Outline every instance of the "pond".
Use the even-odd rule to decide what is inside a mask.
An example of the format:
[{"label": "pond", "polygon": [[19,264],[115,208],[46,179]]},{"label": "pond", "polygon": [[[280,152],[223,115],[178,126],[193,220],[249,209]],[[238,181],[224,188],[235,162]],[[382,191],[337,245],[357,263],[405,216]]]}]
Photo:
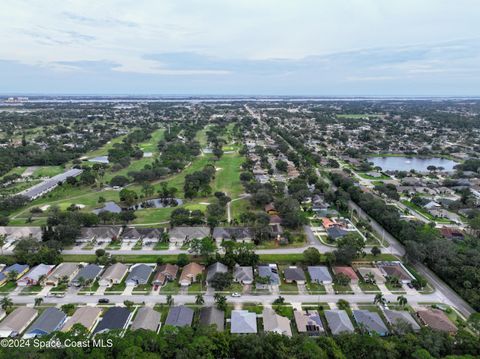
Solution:
[{"label": "pond", "polygon": [[122,209],[119,205],[112,201],[109,201],[104,203],[104,206],[98,209],[93,210],[93,213],[98,214],[101,212],[106,212],[104,211],[115,213],[119,213],[123,210]]},{"label": "pond", "polygon": [[99,156],[92,158],[88,159],[89,162],[98,163],[107,164],[109,163],[108,156]]},{"label": "pond", "polygon": [[135,210],[153,208],[158,208],[175,207],[183,204],[183,200],[178,198],[155,198],[157,199],[153,199],[145,201],[131,207],[128,209]]},{"label": "pond", "polygon": [[450,172],[454,170],[454,166],[458,164],[452,160],[441,158],[424,158],[416,157],[394,156],[389,156],[383,157],[371,157],[366,160],[373,163],[376,166],[381,167],[383,171],[409,171],[413,169],[418,172],[427,172],[429,166],[442,167],[444,171]]}]

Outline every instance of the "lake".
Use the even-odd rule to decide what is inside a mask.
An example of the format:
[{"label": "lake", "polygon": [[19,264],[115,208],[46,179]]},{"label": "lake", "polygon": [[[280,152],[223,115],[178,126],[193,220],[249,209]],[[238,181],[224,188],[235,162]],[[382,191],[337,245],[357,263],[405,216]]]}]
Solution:
[{"label": "lake", "polygon": [[444,171],[454,171],[453,167],[458,164],[457,162],[450,160],[442,158],[429,158],[390,156],[386,157],[371,157],[367,159],[370,163],[371,162],[376,166],[381,167],[383,171],[409,171],[413,169],[418,172],[428,172],[427,167],[430,166],[443,167]]}]

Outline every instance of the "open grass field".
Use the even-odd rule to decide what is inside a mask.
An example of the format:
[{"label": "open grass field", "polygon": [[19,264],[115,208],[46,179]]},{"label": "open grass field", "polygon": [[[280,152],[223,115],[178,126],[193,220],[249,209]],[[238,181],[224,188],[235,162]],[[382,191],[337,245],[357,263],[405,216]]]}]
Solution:
[{"label": "open grass field", "polygon": [[119,143],[127,136],[123,135],[118,137],[114,138],[103,146],[95,150],[89,152],[84,155],[90,158],[91,157],[95,157],[100,156],[107,155],[109,149],[113,148],[114,144]]},{"label": "open grass field", "polygon": [[33,172],[33,177],[52,177],[59,174],[64,172],[65,170],[66,169],[62,166],[41,166]]},{"label": "open grass field", "polygon": [[224,154],[221,158],[216,164],[216,167],[220,169],[217,171],[213,187],[215,191],[219,191],[226,192],[232,199],[237,198],[240,194],[244,192],[240,179],[241,164],[244,162],[244,158],[236,152],[231,154]]}]

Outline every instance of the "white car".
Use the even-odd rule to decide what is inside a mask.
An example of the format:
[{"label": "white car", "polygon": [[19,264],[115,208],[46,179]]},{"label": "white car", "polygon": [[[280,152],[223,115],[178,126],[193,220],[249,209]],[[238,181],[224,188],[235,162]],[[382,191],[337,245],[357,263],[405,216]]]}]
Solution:
[{"label": "white car", "polygon": [[237,292],[235,292],[230,295],[233,297],[241,297],[241,294]]}]

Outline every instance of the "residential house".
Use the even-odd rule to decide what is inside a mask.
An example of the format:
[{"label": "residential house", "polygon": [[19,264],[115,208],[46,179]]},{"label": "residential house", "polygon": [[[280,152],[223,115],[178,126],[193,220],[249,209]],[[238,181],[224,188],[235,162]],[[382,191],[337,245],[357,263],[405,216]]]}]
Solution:
[{"label": "residential house", "polygon": [[66,322],[61,331],[63,332],[67,332],[72,329],[75,324],[79,324],[86,328],[89,333],[96,323],[102,313],[102,309],[97,307],[83,306],[85,307],[79,307],[74,313]]},{"label": "residential house", "polygon": [[253,268],[249,266],[240,266],[237,264],[234,269],[234,271],[233,278],[234,276],[234,281],[242,284],[247,285],[253,284],[254,278],[253,272]]},{"label": "residential house", "polygon": [[232,310],[231,315],[231,334],[253,334],[257,333],[257,317],[256,313],[245,310]]},{"label": "residential house", "polygon": [[183,268],[180,278],[179,282],[181,286],[188,286],[192,284],[192,282],[196,281],[198,276],[201,276],[205,268],[205,267],[195,262],[191,262]]},{"label": "residential house", "polygon": [[177,327],[182,327],[191,326],[192,324],[194,312],[191,308],[181,305],[183,306],[177,306],[170,308],[167,318],[164,325],[169,325]]},{"label": "residential house", "polygon": [[380,269],[384,276],[397,277],[401,283],[407,284],[411,282],[415,277],[405,268],[401,262],[381,262],[376,265]]},{"label": "residential house", "polygon": [[132,286],[143,285],[148,283],[148,280],[154,269],[150,266],[145,264],[136,264],[132,266],[130,271],[126,279],[125,284],[128,286]]},{"label": "residential house", "polygon": [[334,335],[338,335],[348,333],[353,333],[354,329],[353,325],[346,311],[344,310],[325,310],[324,313],[326,319],[331,332]]},{"label": "residential house", "polygon": [[352,284],[357,284],[359,280],[359,279],[352,267],[344,266],[336,266],[332,268],[335,275],[343,274],[349,278],[350,278]]},{"label": "residential house", "polygon": [[267,265],[259,265],[257,268],[258,274],[258,278],[259,278],[256,282],[256,289],[268,289],[272,286],[280,286],[280,278],[278,272],[278,268],[276,264],[269,264]]},{"label": "residential house", "polygon": [[270,216],[270,218],[269,225],[280,224],[282,223],[282,218],[277,215],[274,215]]},{"label": "residential house", "polygon": [[458,240],[462,240],[464,239],[464,235],[461,230],[456,228],[446,227],[445,226],[441,228],[440,231],[443,237],[444,237],[447,239],[452,240],[456,239]]},{"label": "residential house", "polygon": [[378,313],[374,312],[371,312],[367,310],[353,310],[352,312],[355,319],[358,325],[360,326],[362,330],[365,330],[369,333],[376,333],[381,336],[388,335],[389,331]]},{"label": "residential house", "polygon": [[225,313],[224,311],[220,310],[213,306],[206,307],[202,307],[200,311],[199,321],[200,325],[208,326],[215,325],[216,329],[221,332],[224,332]]},{"label": "residential house", "polygon": [[332,284],[333,280],[329,270],[328,267],[324,266],[310,266],[307,268],[312,283],[325,284]]},{"label": "residential house", "polygon": [[364,281],[368,282],[370,276],[372,276],[373,280],[378,284],[384,284],[386,280],[381,270],[375,267],[360,267],[356,269],[360,275],[363,279]]},{"label": "residential house", "polygon": [[65,262],[58,265],[48,276],[45,281],[46,285],[56,286],[64,280],[69,283],[78,271],[78,264],[74,263],[69,263]]},{"label": "residential house", "polygon": [[21,279],[17,280],[17,286],[31,286],[39,284],[40,280],[45,277],[49,275],[55,266],[53,265],[39,264],[31,269],[28,273],[24,275]]},{"label": "residential house", "polygon": [[15,337],[19,335],[24,332],[27,327],[33,322],[38,314],[38,310],[28,307],[23,306],[17,308],[6,317],[0,324],[0,338]]},{"label": "residential house", "polygon": [[300,333],[304,333],[310,336],[318,336],[322,334],[325,334],[325,330],[322,323],[319,313],[315,310],[309,310],[305,311],[301,310],[294,310],[294,316],[298,332]]},{"label": "residential house", "polygon": [[16,263],[12,265],[5,268],[2,273],[8,278],[9,277],[9,273],[16,273],[16,278],[17,280],[23,276],[24,274],[28,272],[29,268],[29,266],[25,264],[20,264]]},{"label": "residential house", "polygon": [[182,245],[194,239],[202,239],[206,237],[210,236],[210,227],[191,227],[183,226],[181,227],[173,227],[169,232],[169,238],[170,242],[181,246]]},{"label": "residential house", "polygon": [[254,232],[252,228],[246,227],[215,227],[213,233],[213,239],[218,242],[226,241],[247,242],[251,242],[254,237]]},{"label": "residential house", "polygon": [[207,273],[206,280],[207,287],[211,284],[209,282],[214,278],[216,274],[221,273],[228,273],[228,267],[222,263],[218,262],[211,264],[207,269]]},{"label": "residential house", "polygon": [[306,280],[306,277],[304,272],[302,268],[293,266],[292,266],[290,267],[289,267],[284,270],[284,274],[285,282],[288,283],[292,283],[294,282],[298,284],[305,284]]},{"label": "residential house", "polygon": [[274,203],[270,203],[266,205],[265,205],[264,209],[267,214],[272,215],[277,215],[279,214],[274,205]]},{"label": "residential house", "polygon": [[162,286],[168,281],[173,281],[176,279],[179,268],[177,265],[168,264],[164,264],[164,265],[159,266],[154,278],[152,282],[152,285],[156,287],[161,286]]},{"label": "residential house", "polygon": [[132,314],[127,308],[123,307],[112,307],[107,310],[98,324],[94,329],[93,334],[109,332],[111,330],[119,330],[126,329]]},{"label": "residential house", "polygon": [[17,241],[23,239],[31,239],[42,240],[42,231],[40,227],[14,227],[10,226],[8,227],[0,226],[0,236],[5,236],[6,241],[9,242]]},{"label": "residential house", "polygon": [[24,336],[25,339],[28,339],[49,334],[60,329],[67,317],[65,313],[59,309],[54,307],[49,307],[35,320]]},{"label": "residential house", "polygon": [[121,231],[121,227],[109,226],[103,226],[101,227],[86,227],[82,228],[80,236],[76,241],[83,242],[89,242],[94,240],[97,242],[109,242],[114,241],[118,239]]},{"label": "residential house", "polygon": [[279,334],[288,336],[292,337],[292,333],[290,324],[290,320],[286,317],[281,316],[276,313],[272,308],[264,308],[262,313],[263,319],[263,326],[265,332],[273,332]]},{"label": "residential house", "polygon": [[417,312],[417,316],[422,323],[427,326],[434,330],[448,333],[452,334],[456,333],[458,329],[455,324],[453,324],[444,312],[438,309],[426,309],[424,310],[420,310]]},{"label": "residential house", "polygon": [[115,284],[119,284],[127,273],[128,272],[128,268],[125,264],[121,263],[116,263],[109,266],[103,273],[100,278],[98,282],[100,286],[109,287]]},{"label": "residential house", "polygon": [[413,331],[420,331],[420,326],[413,318],[408,311],[402,311],[386,309],[383,312],[384,315],[389,324],[393,327],[396,332],[400,334],[405,334],[406,330],[409,327]]},{"label": "residential house", "polygon": [[350,232],[338,226],[334,226],[329,228],[326,231],[329,238],[333,240],[336,240],[345,236]]},{"label": "residential house", "polygon": [[121,237],[122,241],[131,242],[136,242],[140,240],[152,242],[158,242],[162,237],[163,232],[163,228],[138,228],[135,227],[131,228],[126,228],[122,233]]},{"label": "residential house", "polygon": [[130,328],[132,330],[136,330],[140,329],[149,330],[157,333],[160,328],[161,313],[157,311],[152,308],[146,307],[142,307],[138,309],[135,317]]},{"label": "residential house", "polygon": [[84,282],[92,282],[95,280],[102,270],[102,268],[95,264],[89,264],[82,268],[81,268],[77,274],[74,278],[71,283],[72,286],[78,287],[82,285],[82,277]]}]

